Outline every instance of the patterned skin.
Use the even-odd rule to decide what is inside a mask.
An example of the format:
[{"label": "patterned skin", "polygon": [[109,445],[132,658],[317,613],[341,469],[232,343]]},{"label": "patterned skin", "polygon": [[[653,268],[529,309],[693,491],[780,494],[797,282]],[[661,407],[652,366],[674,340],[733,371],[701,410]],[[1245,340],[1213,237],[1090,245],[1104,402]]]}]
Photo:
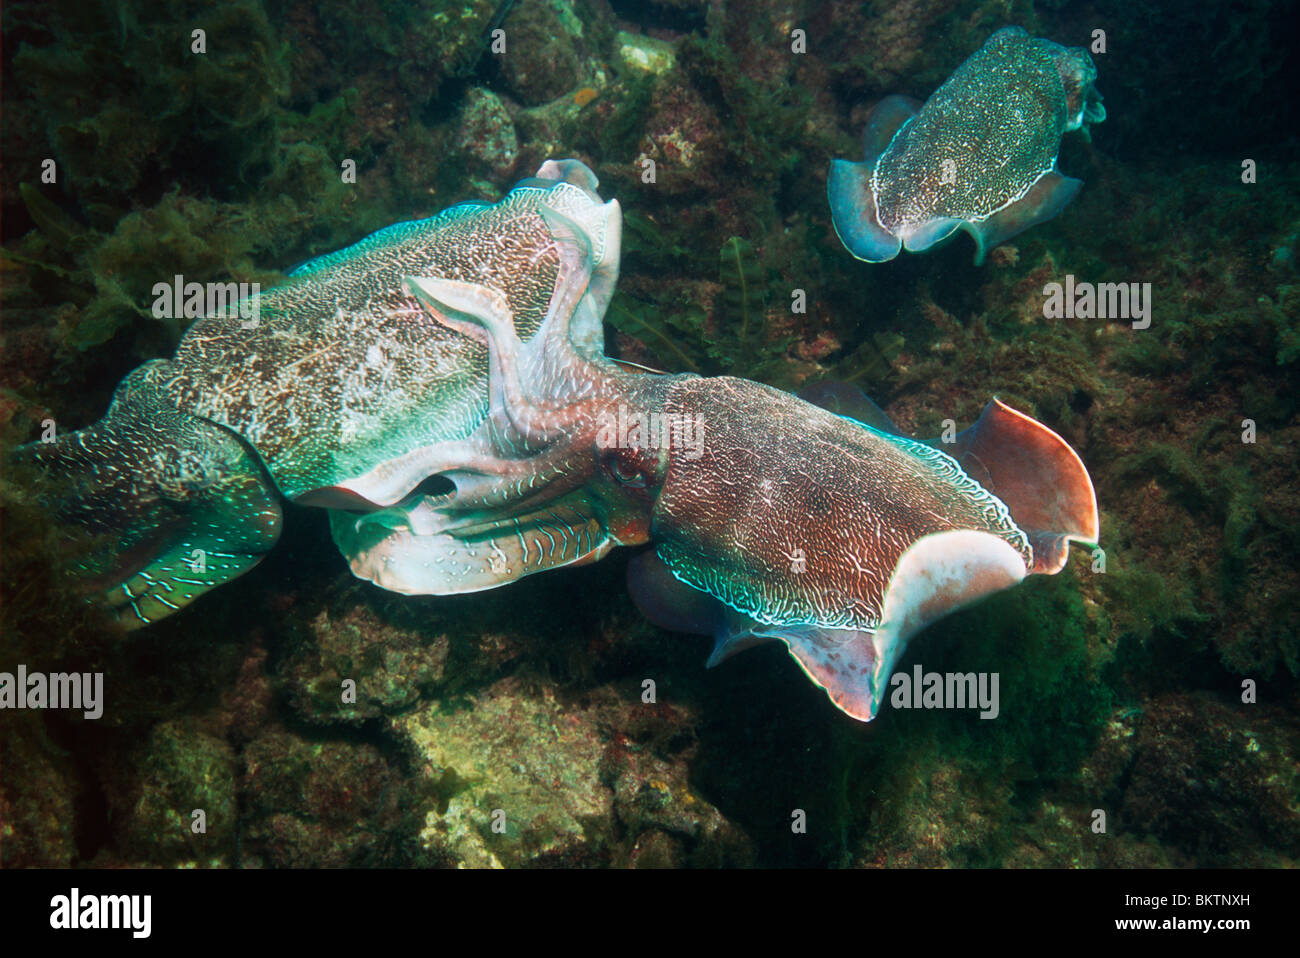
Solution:
[{"label": "patterned skin", "polygon": [[288,284],[263,295],[258,327],[215,316],[196,323],[172,360],[149,363],[124,380],[105,419],[86,430],[20,449],[19,460],[45,480],[47,498],[63,523],[94,538],[78,565],[90,588],[104,591],[127,629],[149,623],[256,564],[279,536],[281,495],[329,510],[334,539],[356,575],[398,593],[447,594],[494,588],[539,571],[598,560],[616,546],[655,542],[630,564],[633,598],[658,623],[716,636],[714,662],[757,641],[779,640],[840,708],[861,721],[875,716],[882,686],[911,634],[945,613],[1035,572],[1055,573],[1064,565],[1070,540],[1096,542],[1098,509],[1087,472],[1072,450],[1047,428],[996,402],[949,448],[899,437],[873,406],[878,428],[744,379],[635,372],[603,355],[600,324],[617,276],[621,216],[616,202],[601,203],[592,172],[576,161],[550,161],[498,204],[458,207],[419,223],[403,224],[296,270]]},{"label": "patterned skin", "polygon": [[921,106],[904,97],[889,97],[872,110],[864,137],[865,162],[833,161],[828,187],[834,225],[845,246],[858,258],[874,263],[892,259],[902,248],[919,253],[965,228],[977,240],[977,265],[988,250],[1030,226],[1057,215],[1075,196],[1082,183],[1054,170],[1063,133],[1103,120],[1105,113],[1093,85],[1097,73],[1088,52],[1028,36],[1022,29],[1011,27],[996,33]]},{"label": "patterned skin", "polygon": [[[492,281],[510,301],[522,336],[538,330],[554,284],[559,256],[538,208],[545,203],[572,216],[589,234],[594,267],[607,296],[618,273],[617,207],[600,204],[589,169],[566,162],[549,163],[496,204],[464,203],[429,219],[399,224],[293,270],[290,283],[260,294],[258,323],[250,329],[237,315],[201,318],[188,330],[173,359],[148,362],[123,381],[104,420],[87,429],[18,450],[19,464],[35,465],[46,499],[67,528],[94,537],[75,564],[90,583],[103,584],[125,627],[138,627],[178,609],[203,592],[252,568],[279,537],[281,495],[308,504],[371,510],[398,502],[431,473],[429,460],[439,448],[472,435],[487,415],[487,349],[429,318],[404,286],[404,276],[423,273]],[[601,352],[603,341],[598,319],[579,331],[583,349]]]}]

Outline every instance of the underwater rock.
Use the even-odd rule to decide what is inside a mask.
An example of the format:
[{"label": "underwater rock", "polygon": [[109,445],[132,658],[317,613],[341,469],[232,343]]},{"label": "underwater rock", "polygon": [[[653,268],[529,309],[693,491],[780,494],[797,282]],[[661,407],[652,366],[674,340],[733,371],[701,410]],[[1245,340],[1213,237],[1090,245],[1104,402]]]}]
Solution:
[{"label": "underwater rock", "polygon": [[[688,785],[690,748],[678,748],[670,758],[656,754],[652,744],[637,744],[638,731],[654,727],[666,741],[689,731],[694,718],[683,711],[628,704],[628,700],[604,688],[580,705],[558,701],[553,687],[507,678],[449,708],[432,702],[389,721],[389,729],[413,750],[432,795],[422,807],[427,817],[421,840],[426,851],[467,866],[491,867],[529,865],[562,866],[644,863],[647,849],[636,850],[643,835],[660,857],[713,865],[742,864],[754,858],[747,837]],[[667,836],[651,842],[651,832]]]},{"label": "underwater rock", "polygon": [[888,827],[872,829],[875,841],[862,850],[856,863],[861,866],[899,868],[976,867],[997,864],[988,860],[1001,819],[1009,805],[1013,785],[1004,780],[980,781],[976,765],[957,757],[937,762],[933,756],[908,763],[891,781],[898,789],[881,816]]},{"label": "underwater rock", "polygon": [[1300,856],[1300,811],[1294,799],[1300,786],[1300,752],[1294,718],[1264,704],[1228,704],[1210,693],[1171,693],[1147,702],[1140,721],[1130,779],[1124,791],[1119,820],[1124,829],[1151,834],[1190,857],[1200,867],[1272,867],[1293,865]]},{"label": "underwater rock", "polygon": [[[645,867],[661,855],[694,867],[741,867],[754,864],[755,850],[747,835],[695,792],[689,783],[690,761],[695,755],[692,747],[676,753],[671,762],[659,756],[651,746],[628,744],[625,733],[614,733],[623,742],[606,750],[603,762],[614,792],[614,810],[621,826],[637,838],[627,860],[635,867]],[[676,716],[674,726],[691,720],[683,716]]]},{"label": "underwater rock", "polygon": [[[296,711],[309,722],[355,724],[414,705],[423,690],[442,681],[450,646],[448,636],[412,623],[399,625],[386,620],[354,589],[347,601],[322,609],[305,627],[309,635],[303,635],[279,669],[283,684]],[[344,681],[355,682],[355,701],[344,700]]]},{"label": "underwater rock", "polygon": [[1057,215],[1075,196],[1082,182],[1062,176],[1054,167],[1063,133],[1102,121],[1106,115],[1093,84],[1097,71],[1087,51],[1033,38],[1016,26],[998,31],[922,105],[906,97],[890,96],[873,108],[864,135],[865,161],[833,160],[827,187],[834,226],[844,245],[856,258],[874,263],[893,259],[901,249],[921,253],[964,228],[976,241],[975,263],[981,263],[987,251],[1027,228]]},{"label": "underwater rock", "polygon": [[289,15],[295,99],[310,101],[323,98],[324,93],[354,87],[375,92],[367,101],[395,100],[403,104],[403,113],[417,113],[441,94],[450,80],[470,75],[482,58],[488,56],[487,33],[503,0],[412,0],[397,6],[378,0],[322,0],[308,4],[295,4]]},{"label": "underwater rock", "polygon": [[517,679],[506,679],[471,699],[471,707],[446,712],[435,702],[390,720],[390,731],[409,745],[430,782],[456,782],[458,787],[423,806],[427,821],[420,838],[424,846],[472,868],[527,865],[574,866],[609,863],[614,842],[613,796],[600,780],[599,763],[603,750],[602,736],[589,711],[564,708],[554,700],[552,689],[523,689]]},{"label": "underwater rock", "polygon": [[[836,37],[843,38],[846,44],[843,54],[835,59],[832,68],[835,72],[852,76],[857,85],[867,79],[871,87],[888,89],[926,69],[937,54],[935,41],[939,36],[950,39],[953,26],[961,27],[961,4],[953,0],[898,0],[892,3],[871,5],[835,4],[830,7],[828,32],[833,42]],[[1002,21],[1005,15],[999,10],[995,21]]]},{"label": "underwater rock", "polygon": [[675,54],[672,44],[644,34],[634,34],[619,30],[615,40],[619,61],[625,69],[656,75],[663,75],[671,73],[675,66]]},{"label": "underwater rock", "polygon": [[645,161],[654,161],[653,192],[673,196],[701,192],[716,196],[725,196],[727,146],[721,138],[721,124],[713,107],[707,103],[697,90],[679,74],[668,75],[656,88],[643,124],[644,132],[639,144],[640,156],[628,158],[630,177],[639,184],[649,168]]},{"label": "underwater rock", "polygon": [[479,169],[473,171],[497,181],[504,179],[513,172],[519,153],[519,145],[514,125],[500,98],[489,90],[476,87],[468,91],[460,114],[456,145]]},{"label": "underwater rock", "polygon": [[[185,718],[159,723],[144,736],[102,762],[100,771],[108,801],[114,851],[123,860],[160,865],[230,866],[233,862],[238,813],[236,756],[229,742]],[[204,831],[193,830],[201,820]]]},{"label": "underwater rock", "polygon": [[666,833],[658,830],[650,830],[637,837],[628,857],[628,866],[635,869],[668,869],[684,867],[686,861],[681,841]]},{"label": "underwater rock", "polygon": [[0,868],[68,868],[80,861],[76,831],[81,823],[77,811],[84,793],[75,770],[73,756],[51,741],[43,718],[38,712],[0,712]]},{"label": "underwater rock", "polygon": [[578,48],[584,28],[567,0],[537,0],[533,2],[515,4],[502,24],[505,33],[506,51],[499,56],[500,68],[509,92],[522,103],[534,106],[550,101],[581,86],[584,78],[583,59]]},{"label": "underwater rock", "polygon": [[421,854],[416,843],[419,818],[412,809],[422,804],[420,786],[393,767],[375,745],[361,742],[310,742],[278,729],[249,744],[243,752],[242,798],[244,803],[241,863],[247,867],[389,867],[448,864]]}]

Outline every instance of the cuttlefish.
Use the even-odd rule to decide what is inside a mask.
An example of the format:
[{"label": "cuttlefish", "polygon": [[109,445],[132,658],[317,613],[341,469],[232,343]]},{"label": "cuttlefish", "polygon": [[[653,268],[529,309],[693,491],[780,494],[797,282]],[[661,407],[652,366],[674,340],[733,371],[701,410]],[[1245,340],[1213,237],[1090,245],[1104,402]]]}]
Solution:
[{"label": "cuttlefish", "polygon": [[1098,73],[1088,51],[1031,37],[1018,26],[999,30],[922,104],[903,96],[888,96],[870,111],[864,135],[864,162],[833,160],[827,184],[833,224],[843,244],[858,259],[876,263],[894,259],[902,248],[919,253],[966,229],[976,241],[975,264],[981,264],[987,251],[1028,228],[1058,215],[1073,199],[1083,184],[1055,169],[1063,133],[1103,121],[1106,113],[1093,84]]},{"label": "cuttlefish", "polygon": [[864,722],[875,715],[894,663],[911,635],[942,615],[1025,577],[1062,569],[1070,541],[1096,542],[1098,506],[1079,456],[1049,428],[997,401],[951,443],[913,441],[882,420],[872,424],[742,378],[655,373],[605,357],[601,322],[618,276],[621,222],[619,203],[601,201],[595,175],[579,161],[549,161],[497,203],[456,206],[430,219],[397,225],[294,271],[285,285],[261,293],[258,325],[216,315],[194,322],[173,359],[148,362],[121,383],[106,417],[89,428],[21,448],[18,459],[50,479],[48,496],[59,519],[94,535],[79,570],[109,601],[125,628],[142,627],[255,566],[279,537],[282,499],[328,510],[333,538],[356,575],[397,593],[443,595],[495,588],[540,571],[594,562],[615,547],[651,544],[628,564],[633,598],[658,624],[715,636],[713,663],[758,641],[779,640],[840,708]]}]

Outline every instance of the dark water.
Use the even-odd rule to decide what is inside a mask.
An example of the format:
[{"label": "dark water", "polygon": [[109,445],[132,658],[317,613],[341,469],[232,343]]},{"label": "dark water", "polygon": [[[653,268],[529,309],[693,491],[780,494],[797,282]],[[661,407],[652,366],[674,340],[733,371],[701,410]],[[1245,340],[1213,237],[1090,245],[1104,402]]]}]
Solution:
[{"label": "dark water", "polygon": [[[993,395],[1047,425],[1080,454],[1097,493],[1101,550],[1078,543],[1059,574],[1035,576],[928,627],[909,643],[896,671],[998,675],[997,718],[970,709],[884,708],[870,723],[844,715],[776,642],[704,669],[713,640],[657,628],[628,599],[628,549],[491,590],[450,596],[399,596],[349,575],[321,509],[284,502],[279,541],[258,565],[178,612],[131,633],[93,596],[122,582],[65,575],[104,544],[72,546],[38,482],[5,470],[0,672],[102,674],[101,709],[0,709],[0,862],[3,866],[337,866],[1290,867],[1300,853],[1300,491],[1297,487],[1297,237],[1295,3],[662,2],[160,2],[4,5],[2,434],[8,451],[53,427],[60,442],[102,418],[121,379],[145,361],[173,356],[190,318],[155,318],[156,283],[281,283],[292,266],[465,200],[495,202],[549,159],[580,158],[623,209],[621,277],[603,320],[607,355],[657,370],[740,377],[840,404],[867,394],[905,435],[931,437],[972,424]],[[870,106],[895,92],[924,100],[997,30],[1010,24],[1069,47],[1091,48],[1107,119],[1061,142],[1058,169],[1085,184],[1062,214],[1012,238],[975,267],[971,237],[874,265],[854,259],[837,238],[825,192],[832,159],[860,160]],[[1149,327],[1127,319],[1047,315],[1045,288],[1064,283],[1129,283],[1149,298]],[[167,493],[127,486],[92,492],[101,511]],[[153,539],[132,539],[138,569]],[[807,508],[809,536],[829,535]]]}]

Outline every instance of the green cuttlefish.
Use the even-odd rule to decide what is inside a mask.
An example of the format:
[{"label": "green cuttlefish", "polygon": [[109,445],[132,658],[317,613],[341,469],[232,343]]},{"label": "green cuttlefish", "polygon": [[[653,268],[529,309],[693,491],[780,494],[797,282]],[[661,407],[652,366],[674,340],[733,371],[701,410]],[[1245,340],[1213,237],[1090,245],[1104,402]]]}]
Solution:
[{"label": "green cuttlefish", "polygon": [[894,663],[911,635],[941,615],[1035,572],[1054,573],[1066,563],[1069,541],[1097,541],[1097,506],[1089,476],[1074,451],[1049,428],[995,401],[952,444],[917,442],[746,379],[651,373],[605,357],[601,322],[617,279],[621,225],[619,204],[600,200],[595,176],[580,161],[549,161],[497,203],[460,205],[427,220],[400,224],[295,270],[286,284],[260,294],[260,322],[250,329],[237,317],[209,316],[193,323],[173,359],[148,362],[123,380],[105,417],[93,426],[20,448],[16,464],[41,480],[56,518],[91,541],[76,564],[89,589],[107,598],[124,628],[144,627],[255,566],[280,536],[282,499],[327,509],[335,541],[356,575],[397,593],[442,595],[495,588],[536,572],[595,561],[619,545],[653,544],[629,564],[636,602],[662,625],[716,635],[715,661],[758,640],[778,639],[841,709],[864,722],[875,715]]},{"label": "green cuttlefish", "polygon": [[1083,184],[1056,171],[1056,160],[1063,134],[1105,120],[1105,111],[1094,85],[1097,72],[1088,51],[1031,37],[1018,26],[1000,29],[923,104],[903,96],[888,96],[871,110],[864,134],[865,161],[833,160],[827,184],[833,224],[843,244],[858,259],[875,263],[891,260],[904,248],[911,252],[924,251],[964,229],[976,240],[975,264],[981,264],[987,251],[1029,227],[1057,216],[1073,199]]}]

